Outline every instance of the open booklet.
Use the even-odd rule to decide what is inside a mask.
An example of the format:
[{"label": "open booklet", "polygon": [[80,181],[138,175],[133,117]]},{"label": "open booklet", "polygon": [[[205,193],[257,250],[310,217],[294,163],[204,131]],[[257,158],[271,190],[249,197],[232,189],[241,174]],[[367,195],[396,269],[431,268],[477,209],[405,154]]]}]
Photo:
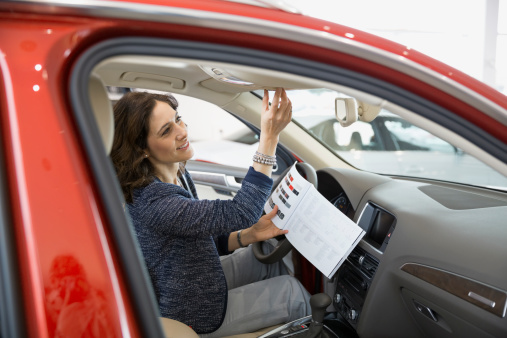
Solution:
[{"label": "open booklet", "polygon": [[269,213],[278,204],[278,214],[271,220],[278,228],[290,230],[286,237],[295,248],[320,271],[327,277],[331,278],[353,249],[359,242],[365,234],[364,230],[346,216],[317,191],[315,187],[301,176],[293,165],[269,198],[264,208],[265,212]]}]

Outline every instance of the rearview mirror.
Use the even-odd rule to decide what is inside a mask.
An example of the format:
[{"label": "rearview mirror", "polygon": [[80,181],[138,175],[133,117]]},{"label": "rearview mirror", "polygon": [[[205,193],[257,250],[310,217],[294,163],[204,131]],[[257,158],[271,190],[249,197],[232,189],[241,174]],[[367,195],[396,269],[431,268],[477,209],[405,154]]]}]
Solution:
[{"label": "rearview mirror", "polygon": [[353,98],[335,98],[335,115],[340,124],[344,127],[348,126],[357,121],[358,114],[358,110],[357,101]]},{"label": "rearview mirror", "polygon": [[357,121],[358,119],[364,122],[370,122],[377,117],[381,110],[382,106],[368,104],[364,102],[357,100],[353,98],[335,98],[335,111],[336,119],[340,122],[341,126],[345,127],[350,125]]}]

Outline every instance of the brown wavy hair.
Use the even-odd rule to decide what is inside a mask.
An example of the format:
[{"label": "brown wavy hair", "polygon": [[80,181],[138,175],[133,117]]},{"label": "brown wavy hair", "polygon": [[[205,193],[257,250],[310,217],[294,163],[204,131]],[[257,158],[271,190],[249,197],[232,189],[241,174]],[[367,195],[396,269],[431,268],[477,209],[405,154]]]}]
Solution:
[{"label": "brown wavy hair", "polygon": [[149,123],[152,113],[157,101],[168,103],[176,111],[179,103],[171,94],[157,94],[145,92],[129,92],[122,97],[114,106],[115,131],[112,149],[110,155],[120,183],[124,197],[127,203],[133,203],[133,193],[134,189],[144,187],[153,181],[155,177],[154,167],[148,159],[144,157],[144,151],[147,147],[147,138],[149,131]]}]

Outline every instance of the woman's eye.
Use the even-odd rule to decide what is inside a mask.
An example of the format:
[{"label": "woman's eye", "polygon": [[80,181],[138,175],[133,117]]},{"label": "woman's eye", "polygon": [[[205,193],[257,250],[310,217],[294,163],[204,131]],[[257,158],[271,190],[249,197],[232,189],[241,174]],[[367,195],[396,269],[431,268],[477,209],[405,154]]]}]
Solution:
[{"label": "woman's eye", "polygon": [[171,128],[167,128],[163,131],[162,135],[165,135],[169,133],[170,129]]},{"label": "woman's eye", "polygon": [[176,118],[176,122],[179,122],[177,123],[181,122],[182,118],[179,114]]}]

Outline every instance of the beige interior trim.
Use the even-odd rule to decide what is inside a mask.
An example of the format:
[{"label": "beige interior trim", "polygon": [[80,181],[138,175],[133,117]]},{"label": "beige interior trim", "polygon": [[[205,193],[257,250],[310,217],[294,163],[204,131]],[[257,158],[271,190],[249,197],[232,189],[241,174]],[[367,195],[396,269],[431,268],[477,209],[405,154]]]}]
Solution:
[{"label": "beige interior trim", "polygon": [[188,326],[178,321],[162,317],[160,317],[161,324],[166,338],[198,338],[198,335]]},{"label": "beige interior trim", "polygon": [[112,106],[105,86],[101,79],[96,74],[91,74],[89,81],[89,96],[96,122],[99,129],[104,147],[107,154],[110,152],[112,147],[114,134],[114,118]]}]

